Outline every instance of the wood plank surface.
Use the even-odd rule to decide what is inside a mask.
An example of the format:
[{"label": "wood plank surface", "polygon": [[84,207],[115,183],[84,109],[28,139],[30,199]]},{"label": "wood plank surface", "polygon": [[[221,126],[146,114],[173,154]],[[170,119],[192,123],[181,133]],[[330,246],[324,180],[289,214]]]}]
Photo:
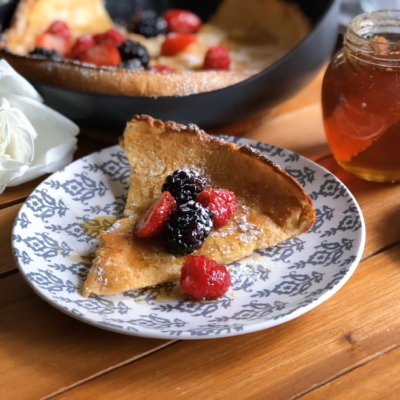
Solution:
[{"label": "wood plank surface", "polygon": [[13,187],[7,187],[4,192],[0,196],[0,209],[2,209],[23,201],[48,175],[43,176],[36,179],[21,185]]},{"label": "wood plank surface", "polygon": [[106,399],[110,393],[117,399],[141,399],[156,398],[158,393],[165,394],[165,398],[218,398],[263,399],[288,399],[302,394],[321,384],[358,366],[390,349],[400,345],[400,270],[399,265],[400,245],[362,262],[349,282],[333,297],[312,311],[283,325],[253,334],[221,339],[179,343],[102,376],[55,397],[59,399],[93,398]]},{"label": "wood plank surface", "polygon": [[[247,132],[246,137],[296,151],[316,161],[340,178],[355,196],[364,213],[367,231],[364,259],[349,282],[333,297],[314,310],[290,322],[264,331],[230,338],[200,341],[178,342],[130,337],[101,330],[75,320],[56,310],[36,296],[15,268],[10,246],[11,226],[21,203],[44,178],[5,191],[0,197],[0,275],[0,332],[0,399],[31,399],[46,398],[69,399],[236,398],[284,399],[302,397],[306,399],[334,398],[347,399],[398,399],[400,391],[400,295],[400,185],[371,183],[352,176],[337,165],[329,152],[324,133],[320,108],[320,94],[323,70],[307,88],[272,112],[262,125]],[[86,131],[90,138],[81,134],[76,159],[116,142],[118,135]]]},{"label": "wood plank surface", "polygon": [[315,160],[330,154],[324,131],[320,104],[317,103],[287,114],[278,116],[267,120],[258,128],[251,131],[245,135],[246,138],[268,143],[269,144],[291,150],[309,158]]},{"label": "wood plank surface", "polygon": [[0,269],[0,274],[11,270],[16,268],[16,266],[11,248],[11,233],[15,218],[22,204],[16,204],[16,205],[0,210],[0,252],[1,256]]},{"label": "wood plank surface", "polygon": [[96,328],[73,319],[50,306],[38,297],[18,273],[0,279],[0,319],[1,323],[0,336],[0,399],[8,400],[39,399],[63,388],[77,383],[99,373],[169,344],[167,340],[157,340],[121,335]]},{"label": "wood plank surface", "polygon": [[307,394],[301,397],[302,400],[336,399],[347,400],[355,399],[372,400],[397,400],[400,396],[400,347],[388,352],[370,362],[351,371]]},{"label": "wood plank surface", "polygon": [[243,136],[247,138],[264,142],[280,147],[294,151],[314,160],[330,154],[330,151],[326,141],[323,125],[321,106],[320,102],[322,82],[326,67],[324,66],[314,79],[310,82],[306,88],[278,107],[274,110],[266,117],[261,125],[252,129]]}]

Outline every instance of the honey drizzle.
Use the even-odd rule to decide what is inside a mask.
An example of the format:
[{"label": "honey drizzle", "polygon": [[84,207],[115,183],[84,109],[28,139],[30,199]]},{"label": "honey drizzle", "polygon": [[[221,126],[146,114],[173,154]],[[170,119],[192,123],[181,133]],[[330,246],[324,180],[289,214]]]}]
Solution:
[{"label": "honey drizzle", "polygon": [[119,219],[115,216],[100,216],[85,222],[80,225],[82,229],[85,234],[93,238],[98,239],[101,234],[105,231],[111,228],[112,225]]}]

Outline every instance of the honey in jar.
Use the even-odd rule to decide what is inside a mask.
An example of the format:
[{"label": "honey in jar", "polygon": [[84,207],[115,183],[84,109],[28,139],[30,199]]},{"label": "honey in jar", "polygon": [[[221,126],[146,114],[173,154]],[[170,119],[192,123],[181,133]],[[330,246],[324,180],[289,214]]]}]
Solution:
[{"label": "honey in jar", "polygon": [[324,125],[328,143],[337,162],[346,170],[362,178],[373,181],[390,182],[400,181],[400,11],[377,11],[357,16],[349,25],[344,40],[344,47],[333,59],[326,72],[323,83],[322,98]]}]

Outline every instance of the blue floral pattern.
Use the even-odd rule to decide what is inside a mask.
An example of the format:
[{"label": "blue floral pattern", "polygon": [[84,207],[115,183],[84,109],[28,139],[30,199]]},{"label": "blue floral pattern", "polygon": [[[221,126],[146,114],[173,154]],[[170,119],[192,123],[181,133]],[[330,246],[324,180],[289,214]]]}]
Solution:
[{"label": "blue floral pattern", "polygon": [[[126,292],[121,295],[85,298],[81,296],[81,288],[90,266],[90,257],[99,245],[98,240],[85,234],[83,224],[103,216],[122,216],[125,205],[129,180],[129,165],[123,152],[116,146],[98,152],[79,160],[48,178],[27,199],[15,221],[12,239],[14,254],[23,275],[43,298],[75,318],[112,331],[148,337],[190,339],[231,336],[267,328],[299,316],[310,310],[335,293],[354,271],[361,257],[365,240],[365,229],[362,214],[352,195],[335,177],[314,163],[292,152],[269,145],[240,138],[224,137],[240,145],[249,145],[268,157],[299,181],[312,197],[316,210],[317,222],[307,233],[273,247],[259,250],[250,257],[228,266],[232,279],[232,286],[226,295],[215,301],[194,302],[185,300],[180,294],[178,282],[170,282],[156,287]],[[95,229],[97,225],[93,223],[91,228]]]}]

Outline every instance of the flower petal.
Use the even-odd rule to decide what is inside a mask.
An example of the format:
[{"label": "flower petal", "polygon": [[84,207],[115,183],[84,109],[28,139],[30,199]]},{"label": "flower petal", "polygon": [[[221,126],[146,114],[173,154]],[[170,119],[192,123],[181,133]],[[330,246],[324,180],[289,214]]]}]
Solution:
[{"label": "flower petal", "polygon": [[0,155],[0,194],[3,192],[8,182],[13,179],[17,179],[24,174],[29,167],[30,166],[19,161],[11,159],[8,155]]},{"label": "flower petal", "polygon": [[20,94],[40,102],[43,102],[43,99],[30,83],[24,78],[17,73],[5,60],[0,60],[0,97],[5,97],[7,98],[9,94]]},{"label": "flower petal", "polygon": [[76,144],[77,140],[75,136],[79,133],[79,128],[71,121],[57,112],[42,104],[20,95],[12,95],[8,97],[11,104],[19,108],[28,118],[38,133],[38,136],[35,141],[35,156],[28,171],[22,176],[9,182],[9,186],[15,186],[47,173],[54,172],[68,164],[72,161],[74,151],[76,150]]},{"label": "flower petal", "polygon": [[6,120],[4,116],[0,115],[0,154],[5,154],[7,148],[10,142],[10,134],[8,125]]},{"label": "flower petal", "polygon": [[25,115],[18,108],[10,107],[6,99],[0,99],[0,115],[4,118],[5,124],[9,134],[9,142],[5,152],[11,159],[19,161],[25,164],[30,164],[34,157],[34,141],[37,136],[37,133]]},{"label": "flower petal", "polygon": [[[11,105],[21,110],[29,120],[32,125],[39,134],[35,142],[35,159],[33,164],[45,164],[55,161],[64,156],[77,141],[74,137],[79,133],[79,127],[61,114],[43,104],[37,102],[23,96],[17,95],[9,95],[8,99]],[[49,150],[60,146],[62,147],[54,154],[52,152],[48,153]]]}]

